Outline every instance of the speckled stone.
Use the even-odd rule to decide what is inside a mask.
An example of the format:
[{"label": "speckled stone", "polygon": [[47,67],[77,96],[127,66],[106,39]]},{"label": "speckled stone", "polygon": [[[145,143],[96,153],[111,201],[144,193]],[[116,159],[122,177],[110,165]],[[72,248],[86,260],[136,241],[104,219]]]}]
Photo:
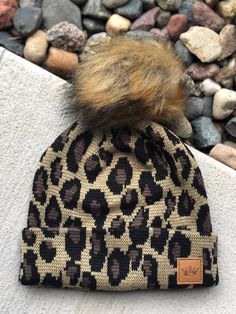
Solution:
[{"label": "speckled stone", "polygon": [[227,123],[225,127],[226,131],[231,135],[234,137],[236,137],[236,117],[234,117],[230,119]]},{"label": "speckled stone", "polygon": [[234,110],[236,110],[236,91],[231,90],[223,88],[217,92],[214,96],[213,103],[213,117],[216,119],[220,119],[218,120],[224,119],[233,113]]},{"label": "speckled stone", "polygon": [[236,169],[236,149],[227,145],[222,144],[218,144],[214,146],[209,153],[210,156],[219,161],[234,169]]},{"label": "speckled stone", "polygon": [[14,15],[13,22],[14,26],[16,29],[22,36],[27,37],[34,33],[40,26],[42,22],[42,11],[40,8],[34,7],[27,7],[23,8],[19,8],[16,12],[15,17]]},{"label": "speckled stone", "polygon": [[105,21],[101,20],[88,18],[84,17],[82,21],[84,26],[86,30],[89,34],[91,33],[95,33],[104,32],[105,30]]},{"label": "speckled stone", "polygon": [[0,5],[0,30],[5,29],[11,26],[12,24],[13,16],[14,18],[18,5],[17,0],[1,0]]},{"label": "speckled stone", "polygon": [[176,11],[182,4],[182,0],[156,0],[156,2],[160,8],[161,8],[167,11]]},{"label": "speckled stone", "polygon": [[107,10],[105,6],[103,5],[102,0],[88,0],[84,6],[83,5],[82,13],[85,17],[86,16],[94,18],[107,20],[111,15],[111,12]]},{"label": "speckled stone", "polygon": [[156,40],[156,35],[155,33],[150,31],[151,32],[145,31],[137,30],[135,31],[129,31],[128,30],[127,35],[130,36],[141,38],[148,38]]},{"label": "speckled stone", "polygon": [[189,119],[187,120],[192,120],[197,118],[198,117],[202,115],[203,111],[203,100],[201,98],[197,97],[189,97],[187,103],[187,104],[185,112],[185,116]]},{"label": "speckled stone", "polygon": [[131,20],[135,20],[136,19],[141,15],[143,11],[143,7],[142,2],[141,0],[130,0],[128,3],[123,6],[120,7],[115,9],[114,11],[118,14]]},{"label": "speckled stone", "polygon": [[143,14],[136,20],[132,23],[130,29],[133,30],[140,30],[147,31],[154,27],[158,15],[160,11],[160,8],[156,7],[148,11]]},{"label": "speckled stone", "polygon": [[176,52],[180,57],[186,66],[188,66],[193,63],[194,58],[193,56],[186,46],[179,40],[175,43],[175,45],[174,47]]},{"label": "speckled stone", "polygon": [[186,73],[191,76],[194,80],[203,80],[207,78],[211,78],[218,74],[219,72],[219,66],[215,64],[203,64],[198,62],[194,62],[186,69]]},{"label": "speckled stone", "polygon": [[114,36],[127,32],[131,24],[130,20],[129,20],[126,18],[117,14],[113,14],[108,20],[106,24],[106,31],[110,36]]}]

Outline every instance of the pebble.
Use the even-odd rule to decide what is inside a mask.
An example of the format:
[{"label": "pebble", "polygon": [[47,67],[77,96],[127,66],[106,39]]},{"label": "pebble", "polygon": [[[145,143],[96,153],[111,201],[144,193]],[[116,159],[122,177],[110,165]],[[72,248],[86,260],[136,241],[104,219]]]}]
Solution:
[{"label": "pebble", "polygon": [[31,6],[36,7],[41,7],[42,3],[43,0],[19,0],[19,6],[22,8],[30,6],[33,7]]},{"label": "pebble", "polygon": [[50,47],[49,50],[47,58],[43,64],[41,65],[50,71],[56,74],[63,76],[69,74],[71,74],[76,67],[78,63],[78,57],[76,53],[68,52],[54,47]]},{"label": "pebble", "polygon": [[160,8],[156,7],[150,10],[149,10],[143,14],[136,20],[132,23],[130,29],[133,30],[140,30],[147,31],[154,27],[158,15],[160,11]]},{"label": "pebble", "polygon": [[24,45],[20,42],[22,41],[17,40],[7,32],[5,31],[0,31],[0,46],[1,46],[14,53],[22,57],[23,55]]},{"label": "pebble", "polygon": [[183,74],[181,78],[181,82],[184,87],[184,88],[188,95],[194,95],[195,93],[195,84],[191,77],[185,73],[186,74]]},{"label": "pebble", "polygon": [[26,7],[24,8],[19,8],[16,12],[15,17],[14,15],[13,22],[14,26],[21,36],[27,37],[34,33],[40,26],[42,23],[42,11],[40,8],[34,7]]},{"label": "pebble", "polygon": [[182,5],[179,7],[178,12],[178,13],[183,14],[187,16],[189,22],[192,22],[193,20],[193,16],[192,9],[193,5],[195,2],[195,0],[185,0],[187,1],[183,1]]},{"label": "pebble", "polygon": [[46,55],[48,46],[47,35],[44,31],[40,30],[39,30],[34,33],[34,34],[27,38],[24,49],[24,57],[28,60],[36,64],[40,64],[46,59]]},{"label": "pebble", "polygon": [[196,118],[201,116],[203,112],[203,99],[202,99],[198,97],[189,97],[188,99],[186,108],[185,112],[185,116],[190,120],[196,119]]},{"label": "pebble", "polygon": [[201,116],[203,117],[198,117],[198,118],[191,121],[191,123],[193,130],[193,142],[198,148],[203,149],[211,146],[215,146],[217,144],[221,142],[221,135],[217,128],[214,125],[212,121],[209,117],[207,117]]},{"label": "pebble", "polygon": [[106,8],[110,9],[114,9],[123,5],[127,3],[130,0],[103,0],[103,4]]},{"label": "pebble", "polygon": [[107,33],[111,36],[115,36],[119,34],[121,34],[127,32],[131,24],[130,20],[122,16],[117,14],[113,14],[108,20],[106,24],[106,29]]},{"label": "pebble", "polygon": [[144,11],[150,10],[151,9],[155,7],[156,7],[156,0],[142,0],[143,6]]},{"label": "pebble", "polygon": [[164,10],[169,11],[176,11],[182,4],[182,0],[156,0],[157,5]]},{"label": "pebble", "polygon": [[213,95],[222,88],[221,87],[218,83],[217,83],[211,79],[209,78],[208,78],[204,80],[200,83],[200,88],[203,93],[207,96],[209,96]]},{"label": "pebble", "polygon": [[236,137],[236,117],[234,117],[230,119],[227,123],[225,127],[226,130],[231,136]]},{"label": "pebble", "polygon": [[167,11],[160,10],[160,11],[157,17],[156,21],[156,25],[161,28],[167,25],[170,17],[171,16],[170,12],[165,12]]},{"label": "pebble", "polygon": [[228,140],[223,143],[223,144],[231,147],[236,149],[236,142],[228,141]]},{"label": "pebble", "polygon": [[217,59],[220,60],[224,59],[227,57],[233,54],[236,50],[236,26],[228,24],[223,28],[219,34],[221,47],[222,47],[222,52],[219,58]]},{"label": "pebble", "polygon": [[196,1],[198,2],[195,2],[192,9],[193,11],[193,19],[196,24],[203,26],[208,27],[213,30],[213,31],[218,32],[223,28],[225,24],[225,20],[213,11],[209,6],[202,2]]},{"label": "pebble", "polygon": [[137,30],[135,31],[129,31],[128,30],[127,35],[130,36],[141,38],[148,38],[156,40],[157,38],[156,34],[154,33],[156,32],[146,31]]},{"label": "pebble", "polygon": [[236,1],[234,0],[226,0],[224,1],[220,1],[218,4],[217,9],[219,10],[219,14],[224,17],[227,18],[231,18],[235,16],[236,14]]},{"label": "pebble", "polygon": [[178,40],[178,39],[180,35],[181,34],[187,31],[188,27],[188,19],[185,15],[181,14],[175,14],[171,16],[167,25],[168,32],[170,36],[174,41]]},{"label": "pebble", "polygon": [[130,0],[128,3],[123,6],[120,7],[115,9],[115,13],[116,13],[127,18],[131,20],[135,20],[136,19],[142,14],[143,8],[142,1],[140,0]]},{"label": "pebble", "polygon": [[89,34],[92,33],[92,34],[95,33],[104,32],[105,30],[105,25],[104,21],[88,18],[84,17],[82,21],[85,28]]},{"label": "pebble", "polygon": [[210,156],[219,161],[234,169],[236,169],[236,149],[227,145],[222,144],[218,144],[214,146],[209,153]]},{"label": "pebble", "polygon": [[0,5],[0,30],[10,27],[12,24],[12,20],[18,7],[18,5],[17,0],[1,0]]},{"label": "pebble", "polygon": [[60,23],[55,25],[50,29],[47,32],[47,38],[48,40],[54,47],[62,49],[67,51],[74,52],[80,51],[83,46],[84,46],[85,42],[85,36],[83,32],[76,25],[66,22],[62,22]]},{"label": "pebble", "polygon": [[234,110],[236,110],[236,91],[231,90],[223,88],[217,92],[214,96],[213,101],[213,116],[214,118],[219,120],[224,119],[233,113]]},{"label": "pebble", "polygon": [[211,78],[215,76],[219,73],[219,66],[215,64],[203,64],[198,62],[194,62],[186,69],[186,73],[191,76],[194,80],[203,80],[207,78]]},{"label": "pebble", "polygon": [[69,0],[43,0],[42,6],[43,18],[43,22],[44,26],[47,30],[51,28],[55,25],[63,21],[66,21],[70,23],[75,24],[78,28],[82,29],[81,18],[81,13],[79,7],[74,3]]},{"label": "pebble", "polygon": [[184,64],[187,66],[191,65],[193,62],[194,58],[193,56],[185,45],[179,40],[175,43],[175,45],[174,47],[177,54],[178,55],[179,55]]},{"label": "pebble", "polygon": [[94,51],[97,45],[99,45],[110,40],[111,38],[106,32],[102,32],[100,33],[94,34],[90,37],[89,38],[86,42],[85,47],[84,45],[83,51],[79,56],[80,60],[83,60],[87,53],[88,54],[95,54],[95,51]]},{"label": "pebble", "polygon": [[183,114],[173,120],[166,124],[170,129],[180,137],[184,139],[187,139],[191,137],[192,135],[192,127],[190,123],[184,114]]},{"label": "pebble", "polygon": [[226,80],[232,78],[235,74],[236,76],[236,56],[229,61],[227,65],[220,69],[219,73],[215,76],[215,80],[220,83],[221,83]]},{"label": "pebble", "polygon": [[84,6],[82,10],[82,14],[89,17],[101,19],[107,20],[111,15],[111,13],[107,10],[105,6],[103,5],[102,0],[88,0]]},{"label": "pebble", "polygon": [[170,41],[170,38],[167,31],[166,33],[164,29],[162,30],[161,30],[157,28],[153,28],[149,31],[155,34],[156,35],[156,39],[157,41],[162,43],[166,43]]},{"label": "pebble", "polygon": [[212,30],[208,28],[200,26],[191,26],[188,31],[180,35],[180,39],[187,48],[194,54],[203,62],[210,62],[215,60],[221,55],[222,51],[218,34]]},{"label": "pebble", "polygon": [[210,96],[206,96],[202,98],[203,102],[203,108],[202,115],[207,117],[212,118],[213,116],[212,111],[213,97]]}]

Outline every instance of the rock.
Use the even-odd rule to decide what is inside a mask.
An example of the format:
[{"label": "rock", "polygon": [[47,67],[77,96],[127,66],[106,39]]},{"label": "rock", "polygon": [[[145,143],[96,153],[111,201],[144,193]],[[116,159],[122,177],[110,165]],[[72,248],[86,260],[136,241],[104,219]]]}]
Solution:
[{"label": "rock", "polygon": [[157,41],[162,43],[166,43],[170,41],[170,36],[169,38],[168,32],[163,31],[157,28],[153,28],[149,31],[155,34],[156,35],[156,39]]},{"label": "rock", "polygon": [[231,147],[236,149],[236,142],[229,141],[225,141],[223,144]]},{"label": "rock", "polygon": [[214,96],[213,101],[213,117],[216,119],[220,119],[218,120],[224,119],[233,113],[234,110],[236,110],[236,91],[231,90],[223,88],[217,92],[216,93]]},{"label": "rock", "polygon": [[179,117],[174,120],[171,121],[165,124],[169,128],[180,137],[184,139],[187,139],[191,137],[192,133],[192,128],[190,123],[184,115],[180,115]]},{"label": "rock", "polygon": [[41,65],[44,67],[48,70],[56,74],[63,76],[69,74],[71,74],[75,69],[78,63],[78,57],[76,53],[69,52],[53,47],[49,47],[49,52],[47,58],[43,64]]},{"label": "rock", "polygon": [[8,33],[4,31],[0,31],[0,46],[1,46],[14,53],[20,56],[23,56],[23,52],[24,46],[21,41],[17,40],[12,36]]},{"label": "rock", "polygon": [[209,153],[210,156],[219,161],[234,169],[236,169],[236,149],[223,144],[218,144],[214,146]]},{"label": "rock", "polygon": [[214,8],[218,2],[218,0],[205,0],[206,3],[209,7]]},{"label": "rock", "polygon": [[184,88],[188,95],[192,94],[193,96],[195,93],[195,84],[191,77],[189,75],[185,74],[183,75],[182,75],[181,79],[181,83],[184,87]]},{"label": "rock", "polygon": [[81,13],[79,7],[75,4],[69,0],[43,0],[42,6],[43,18],[43,22],[44,26],[47,30],[51,28],[55,25],[63,21],[66,21],[70,23],[74,24],[81,29],[82,29],[81,18]]},{"label": "rock", "polygon": [[210,62],[215,60],[221,55],[222,51],[218,34],[212,30],[211,29],[200,26],[191,26],[188,31],[180,35],[180,39],[187,48],[194,54],[203,62]]},{"label": "rock", "polygon": [[101,44],[110,40],[111,38],[106,32],[102,32],[93,35],[88,39],[84,47],[82,54],[79,55],[80,60],[84,60],[83,59],[86,55],[87,54],[95,54],[96,45],[97,46]]},{"label": "rock", "polygon": [[164,10],[169,11],[176,11],[182,4],[182,0],[156,0],[157,5]]},{"label": "rock", "polygon": [[219,35],[220,39],[220,43],[222,48],[222,52],[219,58],[217,59],[220,60],[224,59],[227,57],[233,54],[236,50],[236,26],[228,24],[222,29]]},{"label": "rock", "polygon": [[82,10],[82,14],[89,17],[101,19],[107,20],[111,15],[111,13],[107,10],[105,6],[103,5],[102,0],[88,0],[84,6]]},{"label": "rock", "polygon": [[221,86],[217,83],[211,79],[209,78],[206,79],[200,83],[200,88],[202,92],[205,92],[203,93],[207,96],[215,95],[214,94],[221,89]]},{"label": "rock", "polygon": [[183,14],[187,16],[189,22],[192,22],[193,20],[193,16],[192,9],[193,5],[195,2],[195,0],[185,0],[187,1],[183,1],[182,5],[179,7],[178,12],[178,13]]},{"label": "rock", "polygon": [[186,69],[186,73],[191,76],[194,80],[204,80],[204,79],[213,77],[218,74],[219,70],[219,66],[215,64],[203,64],[198,62],[194,62]]},{"label": "rock", "polygon": [[12,24],[12,20],[18,7],[18,5],[17,0],[1,0],[0,5],[0,30],[5,29],[11,26]]},{"label": "rock", "polygon": [[127,18],[131,20],[135,20],[136,19],[141,15],[143,10],[143,6],[141,0],[130,0],[128,3],[123,6],[120,7],[115,9],[114,11],[118,14]]},{"label": "rock", "polygon": [[156,7],[156,0],[142,0],[143,6],[144,11],[147,11],[155,7]]},{"label": "rock", "polygon": [[203,109],[203,100],[201,98],[195,97],[189,97],[188,99],[186,108],[185,112],[185,116],[186,116],[188,120],[192,120],[197,118],[198,117],[202,115]]},{"label": "rock", "polygon": [[165,12],[167,11],[160,10],[160,11],[157,17],[156,21],[156,25],[161,28],[167,25],[170,17],[171,16],[170,12]]},{"label": "rock", "polygon": [[178,55],[179,55],[185,65],[188,66],[192,63],[194,59],[193,56],[187,48],[179,39],[175,44],[175,46],[174,47],[177,54]]},{"label": "rock", "polygon": [[79,6],[83,6],[86,2],[88,0],[70,0],[73,2],[77,5]]},{"label": "rock", "polygon": [[217,8],[219,12],[220,15],[226,18],[231,18],[235,16],[236,14],[236,1],[234,0],[227,0],[223,1],[220,1],[218,4]]},{"label": "rock", "polygon": [[24,58],[36,64],[41,64],[46,58],[47,49],[48,47],[47,34],[41,30],[36,31],[34,34],[27,38],[24,49]]},{"label": "rock", "polygon": [[155,32],[142,31],[136,30],[138,31],[129,31],[128,30],[127,35],[130,36],[141,38],[148,38],[156,40],[157,38],[156,34],[155,33]]},{"label": "rock", "polygon": [[82,21],[85,28],[89,34],[91,33],[95,33],[104,32],[105,30],[105,25],[104,21],[93,19],[88,18],[84,17]]},{"label": "rock", "polygon": [[76,25],[66,22],[59,22],[61,23],[55,25],[50,29],[47,32],[47,38],[48,40],[54,47],[62,49],[67,51],[74,52],[80,51],[83,46],[85,42],[85,36],[83,32]]},{"label": "rock", "polygon": [[170,36],[173,40],[177,40],[181,34],[187,31],[188,27],[188,20],[186,16],[182,14],[175,14],[171,16],[167,25],[168,32]]},{"label": "rock", "polygon": [[214,125],[211,119],[203,116],[198,118],[191,121],[191,123],[193,130],[193,137],[192,137],[194,145],[196,145],[196,147],[201,148],[203,149],[208,147],[213,146],[221,142],[221,135],[220,133]]},{"label": "rock", "polygon": [[160,11],[161,10],[157,7],[154,8],[148,11],[143,14],[136,20],[132,23],[130,29],[133,30],[140,30],[147,31],[154,27],[158,15]]},{"label": "rock", "polygon": [[236,76],[236,58],[232,58],[227,65],[220,69],[220,70],[216,76],[215,75],[215,80],[220,83],[221,83],[226,80],[232,78],[235,74]]},{"label": "rock", "polygon": [[30,6],[33,7],[39,7],[40,9],[43,0],[19,0],[19,6],[22,8]]},{"label": "rock", "polygon": [[225,127],[226,130],[231,136],[236,137],[236,117],[234,117],[230,119],[227,123]]},{"label": "rock", "polygon": [[108,20],[106,24],[106,31],[110,36],[114,36],[127,32],[131,24],[131,22],[126,18],[117,14],[113,14]]},{"label": "rock", "polygon": [[211,118],[213,117],[212,112],[213,97],[209,96],[206,96],[202,98],[203,102],[203,108],[202,115],[207,117]]},{"label": "rock", "polygon": [[14,26],[19,33],[24,37],[27,37],[34,33],[40,26],[42,22],[42,11],[40,8],[34,7],[27,7],[23,8],[19,8],[16,12],[15,17],[14,15],[13,22]]},{"label": "rock", "polygon": [[104,0],[102,1],[104,6],[109,9],[114,9],[118,7],[120,7],[127,3],[130,0]]},{"label": "rock", "polygon": [[202,2],[198,1],[196,2],[195,2],[192,9],[193,11],[193,20],[199,25],[203,26],[208,27],[213,30],[213,31],[218,32],[224,27],[225,23],[224,19],[214,12],[209,6]]}]

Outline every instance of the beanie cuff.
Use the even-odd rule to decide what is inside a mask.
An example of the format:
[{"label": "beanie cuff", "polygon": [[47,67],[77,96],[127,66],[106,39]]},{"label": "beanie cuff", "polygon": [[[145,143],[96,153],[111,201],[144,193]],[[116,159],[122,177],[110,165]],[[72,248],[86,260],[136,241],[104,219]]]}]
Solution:
[{"label": "beanie cuff", "polygon": [[133,240],[131,242],[126,232],[123,239],[119,232],[113,233],[108,229],[77,227],[61,228],[34,227],[23,229],[22,234],[20,280],[23,285],[44,285],[93,290],[127,290],[155,288],[163,289],[172,288],[191,288],[199,286],[212,286],[218,284],[217,252],[217,236],[213,234],[203,235],[196,231],[149,227],[138,228],[134,232],[129,228],[128,233]]}]

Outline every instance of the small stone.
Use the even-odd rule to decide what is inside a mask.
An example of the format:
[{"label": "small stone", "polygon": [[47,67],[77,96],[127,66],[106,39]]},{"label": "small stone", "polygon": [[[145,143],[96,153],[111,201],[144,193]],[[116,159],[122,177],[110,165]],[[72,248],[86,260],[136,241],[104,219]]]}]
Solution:
[{"label": "small stone", "polygon": [[43,18],[43,22],[44,26],[47,30],[51,28],[55,25],[63,21],[66,21],[70,23],[75,24],[78,28],[82,29],[81,18],[81,13],[79,7],[74,3],[69,0],[43,0],[42,6]]},{"label": "small stone", "polygon": [[203,62],[210,62],[215,60],[221,55],[222,51],[218,34],[212,30],[208,28],[200,26],[191,26],[188,31],[180,35],[180,39],[184,45]]},{"label": "small stone", "polygon": [[21,41],[17,40],[12,36],[8,33],[4,31],[1,31],[0,34],[0,46],[1,46],[10,51],[22,57],[23,56],[23,52],[24,46]]},{"label": "small stone", "polygon": [[187,1],[183,1],[182,5],[179,7],[178,12],[178,13],[183,14],[187,16],[189,22],[192,22],[193,20],[193,16],[192,9],[193,5],[195,2],[195,0],[185,0]]},{"label": "small stone", "polygon": [[226,130],[231,136],[236,137],[236,117],[234,117],[230,119],[227,123],[225,127]]},{"label": "small stone", "polygon": [[75,69],[78,64],[78,57],[76,53],[69,52],[53,47],[49,47],[49,52],[47,58],[43,64],[41,65],[50,71],[56,74],[63,76],[67,74],[71,74]]},{"label": "small stone", "polygon": [[169,38],[168,32],[165,32],[157,28],[153,28],[149,31],[155,34],[156,35],[156,39],[157,41],[162,43],[166,43],[170,41],[170,36]]},{"label": "small stone", "polygon": [[203,108],[202,115],[207,117],[211,118],[213,117],[212,110],[213,101],[213,97],[209,96],[206,96],[202,98],[203,102]]},{"label": "small stone", "polygon": [[32,7],[39,7],[40,9],[42,2],[42,0],[19,0],[19,6],[22,8],[31,6]]},{"label": "small stone", "polygon": [[218,0],[205,0],[206,3],[209,7],[214,8],[218,2]]},{"label": "small stone", "polygon": [[229,56],[233,54],[236,50],[236,26],[228,24],[222,29],[219,35],[220,39],[220,43],[222,48],[222,52],[219,58],[217,59],[221,60],[224,59]]},{"label": "small stone", "polygon": [[225,141],[223,144],[236,149],[236,142],[229,141]]},{"label": "small stone", "polygon": [[181,83],[185,90],[188,95],[194,95],[195,93],[195,84],[191,77],[185,73],[184,73],[181,78]]},{"label": "small stone", "polygon": [[186,73],[191,76],[194,80],[203,80],[207,78],[211,78],[218,74],[219,70],[219,66],[215,64],[204,64],[196,62],[194,62],[186,69]]},{"label": "small stone", "polygon": [[214,12],[209,6],[202,2],[198,1],[194,3],[193,8],[193,18],[195,22],[199,25],[203,26],[208,27],[213,30],[213,31],[218,32],[224,27],[225,23],[224,19]]},{"label": "small stone", "polygon": [[22,36],[27,37],[34,33],[40,26],[42,22],[42,11],[40,8],[34,7],[26,7],[24,8],[19,8],[16,12],[16,14],[13,19],[14,26],[16,29]]},{"label": "small stone", "polygon": [[236,169],[236,149],[223,144],[218,144],[214,146],[209,153],[210,156],[217,160],[234,169]]},{"label": "small stone", "polygon": [[133,30],[140,30],[147,31],[154,27],[158,15],[160,11],[161,10],[157,7],[154,8],[148,11],[143,14],[136,20],[132,23],[130,29]]},{"label": "small stone", "polygon": [[126,18],[117,14],[113,14],[108,20],[106,24],[106,31],[110,36],[114,36],[127,32],[131,24],[131,22]]},{"label": "small stone", "polygon": [[82,21],[85,28],[89,34],[92,33],[97,33],[104,32],[105,30],[105,25],[104,21],[93,19],[88,18],[84,17]]},{"label": "small stone", "polygon": [[182,14],[175,14],[170,17],[167,27],[168,31],[168,32],[170,36],[173,40],[177,40],[181,34],[187,31],[188,27],[188,20],[186,16]]},{"label": "small stone", "polygon": [[18,7],[18,5],[17,0],[1,0],[0,5],[0,30],[3,29],[5,29],[11,26],[12,24],[12,20]]},{"label": "small stone", "polygon": [[225,18],[231,18],[235,16],[236,14],[236,1],[234,0],[227,0],[223,1],[220,1],[218,4],[217,8],[219,12],[219,14]]},{"label": "small stone", "polygon": [[188,66],[192,63],[194,59],[193,56],[185,45],[179,40],[175,43],[175,45],[174,47],[177,54],[181,59],[186,66]]},{"label": "small stone", "polygon": [[110,9],[114,9],[118,7],[120,7],[127,3],[130,0],[103,0],[103,4],[106,8]]},{"label": "small stone", "polygon": [[214,95],[215,93],[221,89],[221,86],[217,83],[211,79],[209,78],[205,79],[205,80],[201,82],[200,87],[201,91],[204,92],[205,95],[208,96]]},{"label": "small stone", "polygon": [[220,119],[218,120],[224,119],[233,113],[234,110],[236,110],[236,91],[234,91],[227,89],[223,88],[217,92],[214,96],[213,101],[213,117],[216,119]]},{"label": "small stone", "polygon": [[94,54],[96,53],[95,50],[97,46],[101,44],[110,40],[111,38],[106,32],[103,32],[92,35],[89,39],[88,39],[83,49],[82,55],[81,53],[79,56],[80,60],[83,60],[87,53],[88,54]]},{"label": "small stone", "polygon": [[128,36],[132,36],[138,38],[148,38],[156,40],[157,38],[156,34],[155,33],[155,32],[142,31],[137,30],[135,31],[128,31],[127,34]]},{"label": "small stone", "polygon": [[235,57],[231,59],[227,65],[220,69],[219,73],[215,76],[215,80],[220,83],[224,82],[224,81],[234,77],[232,76],[236,75],[236,57]]},{"label": "small stone", "polygon": [[62,49],[67,51],[74,52],[80,51],[83,46],[85,42],[85,36],[83,32],[76,25],[66,22],[61,22],[61,23],[54,25],[51,29],[47,31],[47,38],[48,40],[54,47]]},{"label": "small stone", "polygon": [[82,10],[82,14],[89,17],[101,19],[107,20],[111,15],[111,13],[107,10],[105,6],[103,5],[102,0],[88,0],[84,6]]},{"label": "small stone", "polygon": [[141,0],[130,0],[128,3],[123,6],[120,7],[114,10],[115,12],[116,13],[127,18],[131,20],[135,20],[136,19],[142,14],[143,8]]},{"label": "small stone", "polygon": [[194,90],[192,93],[192,95],[198,97],[202,97],[203,95],[202,96],[203,93],[200,87],[200,82],[194,82],[195,89]]},{"label": "small stone", "polygon": [[156,0],[142,0],[143,6],[144,11],[147,11],[155,7],[156,7]]},{"label": "small stone", "polygon": [[182,0],[156,0],[157,3],[159,7],[163,9],[163,10],[170,11],[176,11],[182,4]]},{"label": "small stone", "polygon": [[165,12],[167,11],[160,10],[160,11],[157,17],[156,24],[157,26],[161,28],[167,25],[170,17],[171,16],[170,12]]},{"label": "small stone", "polygon": [[183,115],[182,114],[174,120],[171,121],[165,124],[169,128],[176,134],[180,137],[184,139],[187,139],[191,137],[192,133],[192,127],[190,123],[187,118]]},{"label": "small stone", "polygon": [[197,118],[198,117],[202,115],[203,109],[203,100],[201,98],[195,97],[189,97],[188,99],[186,108],[185,112],[185,116],[186,116],[188,120],[192,120]]},{"label": "small stone", "polygon": [[41,64],[46,58],[47,49],[48,47],[47,34],[41,30],[37,30],[34,34],[27,38],[24,49],[24,58],[36,64]]},{"label": "small stone", "polygon": [[214,125],[211,119],[203,116],[198,118],[191,121],[191,123],[193,130],[193,142],[196,147],[201,148],[203,149],[208,147],[213,146],[221,142],[221,135],[217,128]]}]

